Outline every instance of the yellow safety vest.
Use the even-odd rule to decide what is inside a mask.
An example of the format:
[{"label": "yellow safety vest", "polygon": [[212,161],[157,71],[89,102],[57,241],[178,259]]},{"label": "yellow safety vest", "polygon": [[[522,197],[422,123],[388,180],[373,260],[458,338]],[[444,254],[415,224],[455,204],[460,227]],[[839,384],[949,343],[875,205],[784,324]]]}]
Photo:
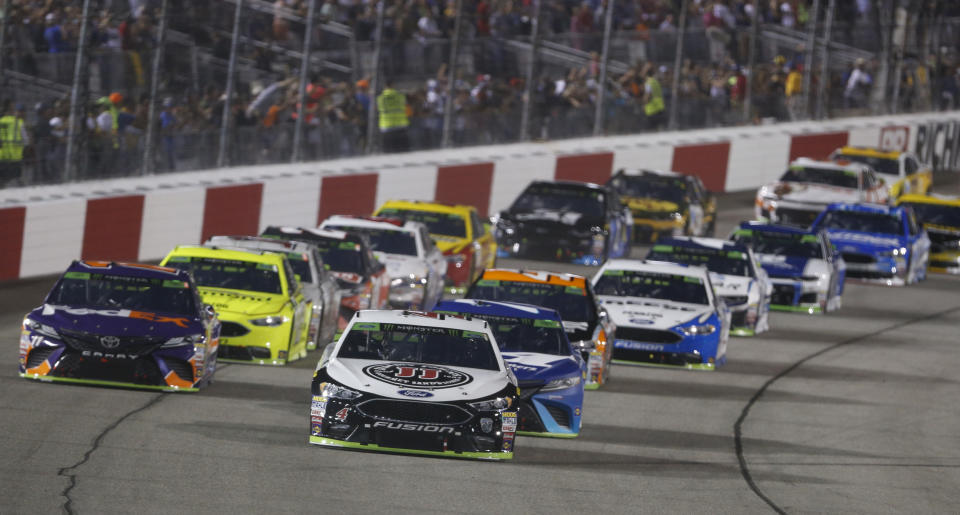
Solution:
[{"label": "yellow safety vest", "polygon": [[647,116],[652,116],[664,110],[665,108],[661,87],[657,79],[653,77],[649,77],[646,81],[646,85],[649,85],[651,90],[651,98],[644,106],[644,111]]},{"label": "yellow safety vest", "polygon": [[22,161],[24,145],[22,135],[23,120],[12,115],[8,115],[0,118],[0,161]]},{"label": "yellow safety vest", "polygon": [[406,101],[405,96],[394,89],[385,89],[377,98],[377,107],[379,115],[379,129],[386,130],[408,127],[409,123],[406,113]]}]

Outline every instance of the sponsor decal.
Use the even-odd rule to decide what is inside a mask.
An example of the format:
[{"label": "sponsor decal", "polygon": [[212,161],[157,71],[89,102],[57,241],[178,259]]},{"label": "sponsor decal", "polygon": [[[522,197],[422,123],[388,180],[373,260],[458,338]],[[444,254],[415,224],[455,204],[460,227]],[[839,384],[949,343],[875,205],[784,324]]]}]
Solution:
[{"label": "sponsor decal", "polygon": [[98,351],[93,351],[85,350],[80,354],[84,357],[98,358],[107,359],[126,359],[135,360],[141,356],[137,354],[119,353],[106,353]]},{"label": "sponsor decal", "polygon": [[615,340],[614,347],[619,348],[635,350],[662,351],[664,350],[664,345],[620,340]]},{"label": "sponsor decal", "polygon": [[428,388],[435,389],[450,388],[467,384],[473,381],[472,376],[457,370],[445,367],[429,365],[414,365],[407,363],[384,363],[364,367],[362,370],[365,375],[386,383],[399,386]]},{"label": "sponsor decal", "polygon": [[397,390],[397,394],[409,397],[422,398],[426,398],[431,397],[435,394],[427,391],[417,390]]},{"label": "sponsor decal", "polygon": [[454,428],[447,426],[427,425],[403,423],[397,423],[380,421],[373,424],[373,428],[383,428],[406,431],[430,432],[435,433],[454,433]]},{"label": "sponsor decal", "polygon": [[101,346],[107,349],[112,349],[118,347],[120,344],[120,338],[115,336],[101,336],[100,339]]},{"label": "sponsor decal", "polygon": [[511,440],[507,440],[505,439],[502,444],[503,450],[508,451],[512,450],[512,442]]},{"label": "sponsor decal", "polygon": [[579,416],[581,414],[581,410],[578,406],[574,411],[575,416]]},{"label": "sponsor decal", "polygon": [[655,323],[653,320],[640,319],[634,318],[629,319],[629,324],[640,325],[651,325]]},{"label": "sponsor decal", "polygon": [[884,237],[854,232],[840,231],[829,231],[829,236],[832,241],[842,240],[857,243],[867,244],[879,246],[900,246],[900,240],[896,238]]},{"label": "sponsor decal", "polygon": [[946,122],[933,123],[918,126],[915,151],[921,162],[930,163],[934,170],[951,170],[956,168],[958,164],[958,150],[960,150],[960,122],[952,121]]},{"label": "sponsor decal", "polygon": [[283,360],[285,360],[287,357],[287,351],[278,351],[278,359]]},{"label": "sponsor decal", "polygon": [[334,416],[335,419],[341,422],[344,422],[347,418],[349,412],[349,408],[343,408],[337,412]]},{"label": "sponsor decal", "polygon": [[501,428],[504,433],[504,437],[507,438],[507,433],[509,433],[511,438],[517,427],[517,412],[504,412],[502,415],[502,421]]},{"label": "sponsor decal", "polygon": [[[327,404],[325,397],[314,396],[314,400],[311,401],[311,417],[322,420],[325,415]],[[316,400],[321,399],[323,400]]]},{"label": "sponsor decal", "polygon": [[318,423],[313,423],[311,429],[312,434],[316,436],[320,436],[322,433],[321,425]]},{"label": "sponsor decal", "polygon": [[881,128],[880,134],[879,149],[886,151],[899,151],[903,152],[908,150],[909,144],[910,126],[890,126]]},{"label": "sponsor decal", "polygon": [[68,306],[45,304],[43,307],[43,315],[52,315],[57,311],[62,311],[69,314],[81,316],[90,315],[96,315],[127,318],[134,318],[163,323],[172,323],[183,328],[187,328],[189,323],[188,318],[168,317],[154,313],[122,309],[120,310],[103,310],[83,308],[72,308]]}]

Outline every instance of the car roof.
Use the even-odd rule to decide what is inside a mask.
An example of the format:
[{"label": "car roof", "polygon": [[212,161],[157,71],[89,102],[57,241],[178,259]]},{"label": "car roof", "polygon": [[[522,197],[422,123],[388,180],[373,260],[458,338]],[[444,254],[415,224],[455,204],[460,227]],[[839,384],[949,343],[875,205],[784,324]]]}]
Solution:
[{"label": "car roof", "polygon": [[539,270],[524,270],[500,268],[488,269],[483,272],[480,279],[516,282],[525,282],[585,288],[587,283],[586,278],[580,275],[565,273],[561,273]]},{"label": "car roof", "polygon": [[454,299],[441,301],[434,307],[434,311],[441,312],[450,312],[466,314],[501,316],[519,318],[542,319],[561,321],[561,317],[556,310],[544,307],[520,303],[471,299]]},{"label": "car roof", "polygon": [[138,263],[89,260],[73,260],[64,272],[97,273],[107,273],[114,275],[129,277],[140,277],[154,279],[187,281],[189,277],[189,272],[177,268]]},{"label": "car roof", "polygon": [[468,217],[470,212],[477,210],[474,206],[458,204],[451,204],[432,201],[410,200],[388,200],[377,209],[377,213],[384,209],[396,209],[435,212],[458,215]]},{"label": "car roof", "polygon": [[791,226],[779,225],[756,221],[747,221],[741,222],[737,229],[740,230],[755,230],[763,232],[769,232],[789,234],[808,235],[815,235],[819,233],[808,229]]},{"label": "car roof", "polygon": [[670,246],[688,248],[699,248],[712,249],[726,251],[749,252],[750,247],[742,243],[717,238],[678,236],[658,240],[654,246],[654,250],[659,246]]},{"label": "car roof", "polygon": [[845,211],[882,214],[895,215],[900,215],[905,212],[905,208],[901,207],[891,206],[883,204],[857,203],[831,203],[824,209],[827,211]]},{"label": "car roof", "polygon": [[853,172],[862,173],[873,169],[866,164],[855,162],[840,163],[833,161],[826,161],[816,160],[806,157],[801,157],[789,163],[789,168],[800,167],[813,168],[841,172]]},{"label": "car roof", "polygon": [[215,248],[229,248],[250,249],[286,253],[296,253],[298,254],[307,253],[313,248],[309,243],[302,241],[260,237],[258,236],[218,236],[210,237],[203,245],[206,247]]},{"label": "car roof", "polygon": [[835,150],[834,153],[838,153],[855,156],[872,157],[883,159],[897,160],[904,152],[893,150],[883,150],[875,147],[857,146],[850,146],[848,145]]},{"label": "car roof", "polygon": [[287,258],[284,255],[269,251],[259,251],[252,249],[232,249],[214,248],[192,245],[176,246],[168,255],[167,258],[180,256],[204,258],[229,260],[278,265],[282,265],[283,260]]},{"label": "car roof", "polygon": [[655,178],[653,177],[671,178],[684,179],[689,176],[678,172],[671,171],[647,169],[621,168],[614,174],[622,175],[628,177],[648,177]]},{"label": "car roof", "polygon": [[283,226],[269,226],[263,232],[261,236],[265,236],[269,238],[275,238],[295,240],[300,240],[308,242],[321,242],[331,240],[353,242],[351,243],[364,244],[367,240],[361,235],[335,230],[330,230],[311,228]]},{"label": "car roof", "polygon": [[950,196],[934,194],[926,195],[911,193],[906,193],[897,198],[896,203],[899,205],[905,203],[930,204],[956,207],[960,207],[960,196]]},{"label": "car roof", "polygon": [[488,328],[488,323],[482,320],[474,319],[468,317],[452,316],[442,313],[430,313],[406,310],[361,310],[357,312],[351,322],[358,323],[366,322],[371,323],[390,323],[465,330],[483,332]]},{"label": "car roof", "polygon": [[532,181],[525,190],[535,185],[546,186],[555,186],[568,189],[582,189],[593,190],[601,192],[606,192],[608,188],[604,185],[587,182],[564,180],[553,180],[551,181],[539,180],[537,181]]},{"label": "car roof", "polygon": [[706,268],[702,267],[663,261],[657,261],[630,259],[610,259],[601,268],[601,272],[605,272],[609,270],[617,270],[660,273],[660,274],[681,275],[703,279],[706,285],[709,272]]},{"label": "car roof", "polygon": [[320,226],[321,230],[331,230],[322,228],[328,224],[346,227],[387,230],[401,232],[415,232],[423,224],[413,221],[408,221],[398,218],[376,217],[367,217],[348,215],[332,215],[322,222]]}]

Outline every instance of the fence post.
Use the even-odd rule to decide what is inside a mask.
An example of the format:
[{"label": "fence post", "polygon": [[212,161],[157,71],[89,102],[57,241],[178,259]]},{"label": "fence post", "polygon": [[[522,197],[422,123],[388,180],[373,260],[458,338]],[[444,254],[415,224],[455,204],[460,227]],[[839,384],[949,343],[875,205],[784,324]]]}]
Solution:
[{"label": "fence post", "polygon": [[77,163],[80,144],[78,140],[81,132],[85,131],[85,120],[81,120],[86,111],[88,70],[86,64],[86,55],[90,17],[90,6],[91,0],[83,0],[81,25],[75,58],[74,73],[71,95],[70,111],[63,182],[69,182],[77,179]]},{"label": "fence post", "polygon": [[217,162],[217,167],[226,167],[229,163],[229,158],[228,154],[230,146],[229,144],[231,116],[231,104],[232,104],[235,82],[235,73],[237,57],[237,49],[239,37],[240,25],[244,0],[236,0],[236,8],[233,26],[230,52],[227,75],[227,79],[220,132],[219,150]]},{"label": "fence post", "polygon": [[9,0],[3,0],[2,6],[3,16],[2,20],[0,20],[0,84],[3,84],[4,57],[6,56],[5,40],[8,21],[10,17]]},{"label": "fence post", "polygon": [[680,69],[682,65],[683,50],[686,31],[686,21],[688,6],[688,0],[681,0],[681,10],[678,23],[677,42],[675,53],[673,74],[671,88],[671,100],[670,104],[668,128],[672,130],[677,129],[678,121],[677,121]]},{"label": "fence post", "polygon": [[311,41],[314,27],[316,0],[309,0],[307,18],[305,28],[301,59],[298,96],[297,117],[295,124],[295,129],[291,162],[298,162],[302,160],[303,129],[304,125],[306,97],[306,89],[307,85],[311,51]]},{"label": "fence post", "polygon": [[455,0],[455,12],[454,29],[451,46],[448,70],[447,93],[447,97],[444,106],[444,111],[441,142],[441,148],[450,148],[452,145],[452,126],[454,106],[455,84],[458,71],[458,61],[461,39],[462,13],[462,0]]},{"label": "fence post", "polygon": [[751,24],[749,38],[748,65],[747,66],[748,74],[746,78],[746,84],[743,108],[743,118],[746,123],[750,123],[752,119],[751,115],[752,111],[752,95],[755,73],[757,57],[757,43],[759,28],[758,18],[759,0],[753,0],[752,6],[753,10],[751,17]]},{"label": "fence post", "polygon": [[814,0],[813,7],[808,19],[809,28],[805,52],[803,82],[803,106],[802,111],[804,118],[808,119],[812,116],[810,99],[812,94],[811,88],[813,71],[813,59],[816,49],[816,30],[820,7],[820,0]]},{"label": "fence post", "polygon": [[169,0],[163,0],[161,6],[160,21],[157,47],[154,55],[148,109],[148,122],[145,137],[145,142],[141,170],[141,175],[152,174],[155,170],[154,154],[157,122],[156,116],[157,94],[160,70],[165,49],[167,27],[168,23],[168,8]]},{"label": "fence post", "polygon": [[377,4],[377,21],[376,21],[372,76],[369,87],[370,95],[369,110],[368,108],[366,154],[373,154],[378,147],[376,139],[379,126],[378,121],[377,98],[378,92],[380,85],[380,66],[383,32],[384,14],[385,4],[386,0],[380,0]]},{"label": "fence post", "polygon": [[541,36],[540,35],[540,27],[542,19],[542,3],[547,0],[534,0],[534,16],[532,21],[531,36],[531,43],[530,60],[527,72],[521,117],[520,138],[521,141],[530,141],[530,120],[533,103],[533,97],[535,89],[538,56]]},{"label": "fence post", "polygon": [[818,90],[815,114],[815,119],[823,119],[826,115],[826,88],[828,81],[828,66],[830,55],[830,46],[832,34],[832,29],[836,0],[829,0],[826,14],[824,40],[822,50],[820,73],[820,79],[818,83]]},{"label": "fence post", "polygon": [[594,136],[601,136],[604,130],[604,117],[605,111],[604,106],[606,98],[606,82],[608,71],[609,48],[612,29],[612,20],[615,0],[607,0],[607,5],[604,13],[605,17],[601,58],[598,82],[598,89],[593,132]]}]

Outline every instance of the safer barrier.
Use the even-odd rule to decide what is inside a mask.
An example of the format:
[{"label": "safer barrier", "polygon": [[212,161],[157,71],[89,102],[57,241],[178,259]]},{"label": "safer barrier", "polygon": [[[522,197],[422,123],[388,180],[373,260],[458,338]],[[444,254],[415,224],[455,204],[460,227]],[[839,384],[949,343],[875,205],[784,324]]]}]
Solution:
[{"label": "safer barrier", "polygon": [[134,260],[158,259],[177,244],[198,243],[215,234],[255,234],[268,225],[281,224],[311,226],[333,213],[367,214],[386,199],[401,198],[472,204],[486,215],[505,208],[531,179],[553,179],[604,182],[614,170],[625,167],[674,170],[699,176],[713,192],[749,190],[780,175],[790,160],[803,155],[821,159],[838,146],[849,144],[912,150],[939,169],[956,169],[960,147],[960,111],[949,112],[651,134],[471,148],[366,157],[314,163],[246,167],[0,191],[0,279],[15,279],[60,272],[71,259]]}]

